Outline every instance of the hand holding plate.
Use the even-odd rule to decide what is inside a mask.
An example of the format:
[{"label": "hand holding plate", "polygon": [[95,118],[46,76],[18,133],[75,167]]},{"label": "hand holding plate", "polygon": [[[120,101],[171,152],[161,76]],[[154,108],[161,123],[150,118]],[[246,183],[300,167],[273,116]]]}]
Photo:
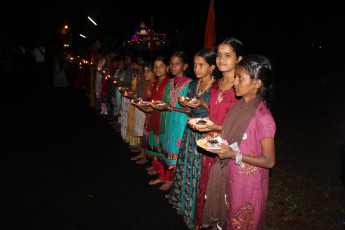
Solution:
[{"label": "hand holding plate", "polygon": [[164,111],[162,110],[167,110],[168,108],[168,104],[162,101],[154,101],[150,103],[151,107],[155,109],[155,110]]},{"label": "hand holding plate", "polygon": [[197,108],[201,107],[203,102],[201,98],[201,100],[194,99],[196,100],[191,101],[187,103],[184,104],[187,106],[193,108]]}]

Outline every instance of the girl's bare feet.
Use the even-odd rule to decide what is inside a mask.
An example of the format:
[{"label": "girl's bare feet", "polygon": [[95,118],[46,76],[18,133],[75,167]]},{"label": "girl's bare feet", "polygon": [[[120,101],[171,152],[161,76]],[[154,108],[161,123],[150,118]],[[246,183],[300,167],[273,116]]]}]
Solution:
[{"label": "girl's bare feet", "polygon": [[146,170],[149,171],[154,169],[153,166],[150,166],[146,167]]},{"label": "girl's bare feet", "polygon": [[142,149],[139,147],[140,148],[131,147],[133,148],[129,148],[130,152],[138,152]]},{"label": "girl's bare feet", "polygon": [[135,160],[136,161],[142,159],[146,158],[145,157],[145,154],[142,150],[141,153],[131,158],[131,160]]},{"label": "girl's bare feet", "polygon": [[139,160],[135,162],[138,164],[144,164],[148,162],[149,161],[145,158],[141,158],[143,159],[139,159]]},{"label": "girl's bare feet", "polygon": [[150,175],[155,175],[158,173],[153,169],[146,172]]},{"label": "girl's bare feet", "polygon": [[140,155],[139,153],[139,155],[132,157],[131,158],[132,161],[136,161],[142,159],[142,157]]},{"label": "girl's bare feet", "polygon": [[158,189],[165,191],[169,190],[171,187],[173,182],[171,181],[165,181],[164,184]]},{"label": "girl's bare feet", "polygon": [[149,180],[149,185],[154,185],[159,183],[163,183],[163,181],[162,181],[158,178],[150,181]]},{"label": "girl's bare feet", "polygon": [[141,151],[141,145],[139,144],[140,145],[133,146],[129,146],[129,149],[136,149],[140,148]]}]

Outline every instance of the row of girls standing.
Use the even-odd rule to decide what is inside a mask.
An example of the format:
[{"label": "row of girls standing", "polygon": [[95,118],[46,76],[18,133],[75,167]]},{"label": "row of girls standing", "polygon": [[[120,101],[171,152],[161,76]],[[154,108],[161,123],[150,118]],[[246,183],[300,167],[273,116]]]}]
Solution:
[{"label": "row of girls standing", "polygon": [[144,99],[146,96],[146,87],[147,81],[151,82],[153,77],[149,80],[144,74],[144,64],[146,63],[142,56],[138,55],[129,55],[122,61],[129,66],[132,75],[130,81],[126,81],[126,73],[120,72],[114,76],[113,83],[115,93],[114,97],[114,105],[115,111],[113,115],[115,118],[114,123],[116,130],[120,133],[123,140],[129,144],[130,151],[139,151],[143,148],[141,146],[142,144],[143,132],[146,116],[144,112],[131,104],[131,99],[139,97]]},{"label": "row of girls standing", "polygon": [[[186,73],[189,67],[187,55],[180,51],[175,52],[169,60],[162,56],[158,56],[154,61],[153,71],[157,78],[151,88],[151,101],[165,101],[166,105],[142,108],[145,112],[151,114],[149,124],[146,128],[149,133],[148,138],[146,158],[151,161],[152,166],[147,168],[149,175],[158,175],[158,178],[149,181],[149,185],[162,184],[158,189],[171,191],[165,196],[171,204],[176,208],[178,213],[183,215],[188,228],[201,227],[204,199],[208,179],[213,163],[215,155],[197,147],[196,141],[202,138],[206,131],[208,135],[214,137],[221,134],[220,128],[229,110],[238,100],[235,96],[234,88],[235,72],[236,65],[242,58],[243,46],[237,39],[227,39],[219,45],[217,53],[210,49],[201,49],[193,58],[195,79],[187,78]],[[216,125],[205,130],[197,130],[191,126],[187,125],[188,118],[203,118],[208,116]],[[178,95],[198,99],[194,104],[182,105],[178,102]],[[168,75],[168,70],[173,76],[172,80]],[[137,155],[141,157],[146,155]]]},{"label": "row of girls standing", "polygon": [[[94,83],[94,91],[93,93],[95,96],[96,111],[103,115],[107,115],[111,118],[112,114],[118,116],[120,112],[120,109],[118,103],[121,98],[118,92],[118,87],[120,84],[127,86],[131,85],[132,79],[133,71],[131,67],[131,59],[129,55],[123,56],[120,52],[108,51],[105,49],[100,49],[97,53],[97,62]],[[114,80],[118,80],[120,83],[118,85],[114,84]]]},{"label": "row of girls standing", "polygon": [[[226,39],[217,48],[217,53],[212,50],[203,50],[196,54],[194,58],[194,70],[195,74],[199,79],[194,81],[194,86],[190,92],[189,97],[195,97],[199,100],[189,114],[190,118],[197,118],[208,117],[215,125],[203,130],[197,130],[191,126],[186,126],[183,141],[183,148],[181,148],[172,189],[171,188],[169,202],[176,208],[178,213],[182,214],[188,227],[192,228],[196,226],[201,228],[202,217],[204,205],[205,192],[209,175],[212,167],[215,155],[197,147],[196,142],[199,138],[200,140],[205,133],[210,136],[215,137],[220,135],[220,131],[217,126],[222,124],[229,110],[238,100],[235,95],[233,86],[235,77],[235,72],[236,64],[242,59],[243,53],[243,46],[237,39]],[[198,96],[203,93],[203,97]]]},{"label": "row of girls standing", "polygon": [[[152,163],[152,167],[148,167],[148,173],[152,175],[158,174],[158,178],[150,181],[150,185],[161,183],[160,190],[170,190],[170,194],[166,196],[179,213],[184,215],[185,221],[190,228],[195,227],[197,205],[199,206],[198,213],[203,214],[203,198],[209,173],[213,163],[214,155],[197,148],[196,141],[201,138],[204,132],[200,132],[187,125],[188,118],[200,118],[207,117],[215,123],[221,125],[228,111],[238,100],[235,96],[233,87],[236,64],[242,59],[243,45],[235,39],[227,39],[219,46],[218,55],[211,49],[201,49],[194,57],[194,72],[197,79],[193,80],[185,76],[188,68],[188,59],[185,53],[178,51],[171,56],[170,61],[160,57],[156,58],[154,62],[154,72],[157,77],[152,89],[151,99],[155,101],[165,101],[169,106],[153,106],[154,110],[147,109],[146,112],[151,112],[150,132],[147,150],[147,157]],[[199,99],[194,105],[183,106],[178,103],[178,96],[182,96]],[[209,135],[216,136],[221,134],[215,127],[207,129]],[[169,69],[175,78],[170,79],[167,73]],[[220,79],[219,69],[223,75]],[[198,183],[202,175],[201,184]],[[219,61],[216,66],[216,59]],[[199,193],[199,186],[202,191]]]},{"label": "row of girls standing", "polygon": [[135,54],[131,54],[124,56],[120,54],[108,53],[104,53],[98,64],[98,69],[95,81],[95,91],[96,99],[100,104],[100,110],[99,114],[107,118],[113,126],[115,130],[119,132],[124,141],[129,144],[131,151],[136,151],[141,149],[141,146],[144,122],[146,117],[145,113],[134,106],[130,102],[131,99],[137,97],[145,98],[145,92],[146,80],[144,76],[143,67],[145,62],[142,56]]},{"label": "row of girls standing", "polygon": [[[162,106],[137,107],[146,113],[143,131],[142,152],[134,159],[139,160],[151,160],[152,166],[147,168],[149,175],[158,175],[158,179],[149,180],[150,185],[161,184],[160,190],[171,190],[166,196],[178,213],[184,216],[184,220],[189,228],[239,229],[263,229],[268,192],[268,169],[274,166],[275,151],[274,146],[275,123],[271,113],[267,108],[273,83],[273,76],[270,63],[266,58],[260,55],[243,55],[243,44],[235,38],[229,38],[220,43],[216,48],[216,52],[209,49],[202,49],[194,57],[194,71],[197,79],[193,80],[187,77],[188,63],[187,55],[180,51],[175,52],[169,60],[162,56],[155,58],[153,62],[153,69],[156,79],[146,84],[146,92],[150,91],[150,97],[145,93],[145,100],[162,101],[166,103]],[[203,138],[211,138],[219,136],[227,140],[231,147],[224,145],[222,150],[207,150],[199,148],[196,144],[197,140]],[[208,117],[215,124],[202,130],[188,123],[188,118]],[[194,105],[184,105],[178,103],[178,95],[198,99]],[[167,75],[168,70],[174,75],[172,79]],[[217,75],[218,69],[221,74]]]},{"label": "row of girls standing", "polygon": [[[203,129],[194,128],[200,132],[206,132],[206,138],[211,138],[218,134],[231,145],[222,145],[222,150],[207,150],[208,154],[202,151],[203,158],[200,175],[189,176],[188,172],[198,172],[197,167],[193,168],[193,161],[178,161],[185,167],[180,175],[186,175],[185,179],[177,188],[171,190],[170,202],[177,208],[178,212],[182,213],[189,228],[238,229],[264,229],[266,206],[268,194],[269,168],[273,168],[275,161],[275,149],[274,145],[275,123],[272,115],[267,106],[269,106],[273,90],[273,76],[271,64],[266,57],[256,54],[242,56],[243,45],[236,39],[227,39],[218,45],[216,63],[223,76],[213,84],[210,91],[209,112],[209,118],[216,124]],[[199,156],[197,148],[192,154]],[[178,197],[173,201],[173,196]],[[201,162],[194,165],[199,166]],[[226,100],[224,104],[220,104]]]}]

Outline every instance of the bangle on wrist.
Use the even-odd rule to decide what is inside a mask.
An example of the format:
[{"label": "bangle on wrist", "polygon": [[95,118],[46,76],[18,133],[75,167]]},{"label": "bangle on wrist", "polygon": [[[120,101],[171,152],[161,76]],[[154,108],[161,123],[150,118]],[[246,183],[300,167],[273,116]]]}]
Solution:
[{"label": "bangle on wrist", "polygon": [[184,108],[183,106],[183,112],[186,113],[186,114],[191,112],[191,108],[185,106]]},{"label": "bangle on wrist", "polygon": [[236,154],[235,163],[236,164],[240,166],[242,165],[242,153],[241,152],[237,152]]},{"label": "bangle on wrist", "polygon": [[168,111],[172,112],[171,111],[174,109],[170,106],[168,106]]}]

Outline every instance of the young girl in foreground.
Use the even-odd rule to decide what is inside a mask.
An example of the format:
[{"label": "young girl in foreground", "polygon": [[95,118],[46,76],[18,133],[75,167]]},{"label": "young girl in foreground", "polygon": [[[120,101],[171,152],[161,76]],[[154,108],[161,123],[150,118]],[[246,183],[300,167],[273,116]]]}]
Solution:
[{"label": "young girl in foreground", "polygon": [[[269,168],[274,167],[275,161],[275,150],[274,137],[276,129],[276,125],[271,113],[267,107],[270,101],[273,85],[273,75],[269,60],[263,56],[255,54],[246,56],[236,67],[235,91],[237,96],[242,96],[241,100],[231,108],[224,121],[222,128],[222,138],[227,140],[232,147],[222,144],[223,150],[208,150],[218,155],[212,168],[210,178],[207,185],[206,198],[203,220],[203,227],[219,226],[223,229],[264,229],[266,206],[268,195],[269,173]],[[215,203],[219,204],[219,211],[215,207]],[[220,191],[215,192],[214,188],[221,188]],[[232,146],[235,142],[239,148]],[[222,167],[228,162],[228,167]]]}]

